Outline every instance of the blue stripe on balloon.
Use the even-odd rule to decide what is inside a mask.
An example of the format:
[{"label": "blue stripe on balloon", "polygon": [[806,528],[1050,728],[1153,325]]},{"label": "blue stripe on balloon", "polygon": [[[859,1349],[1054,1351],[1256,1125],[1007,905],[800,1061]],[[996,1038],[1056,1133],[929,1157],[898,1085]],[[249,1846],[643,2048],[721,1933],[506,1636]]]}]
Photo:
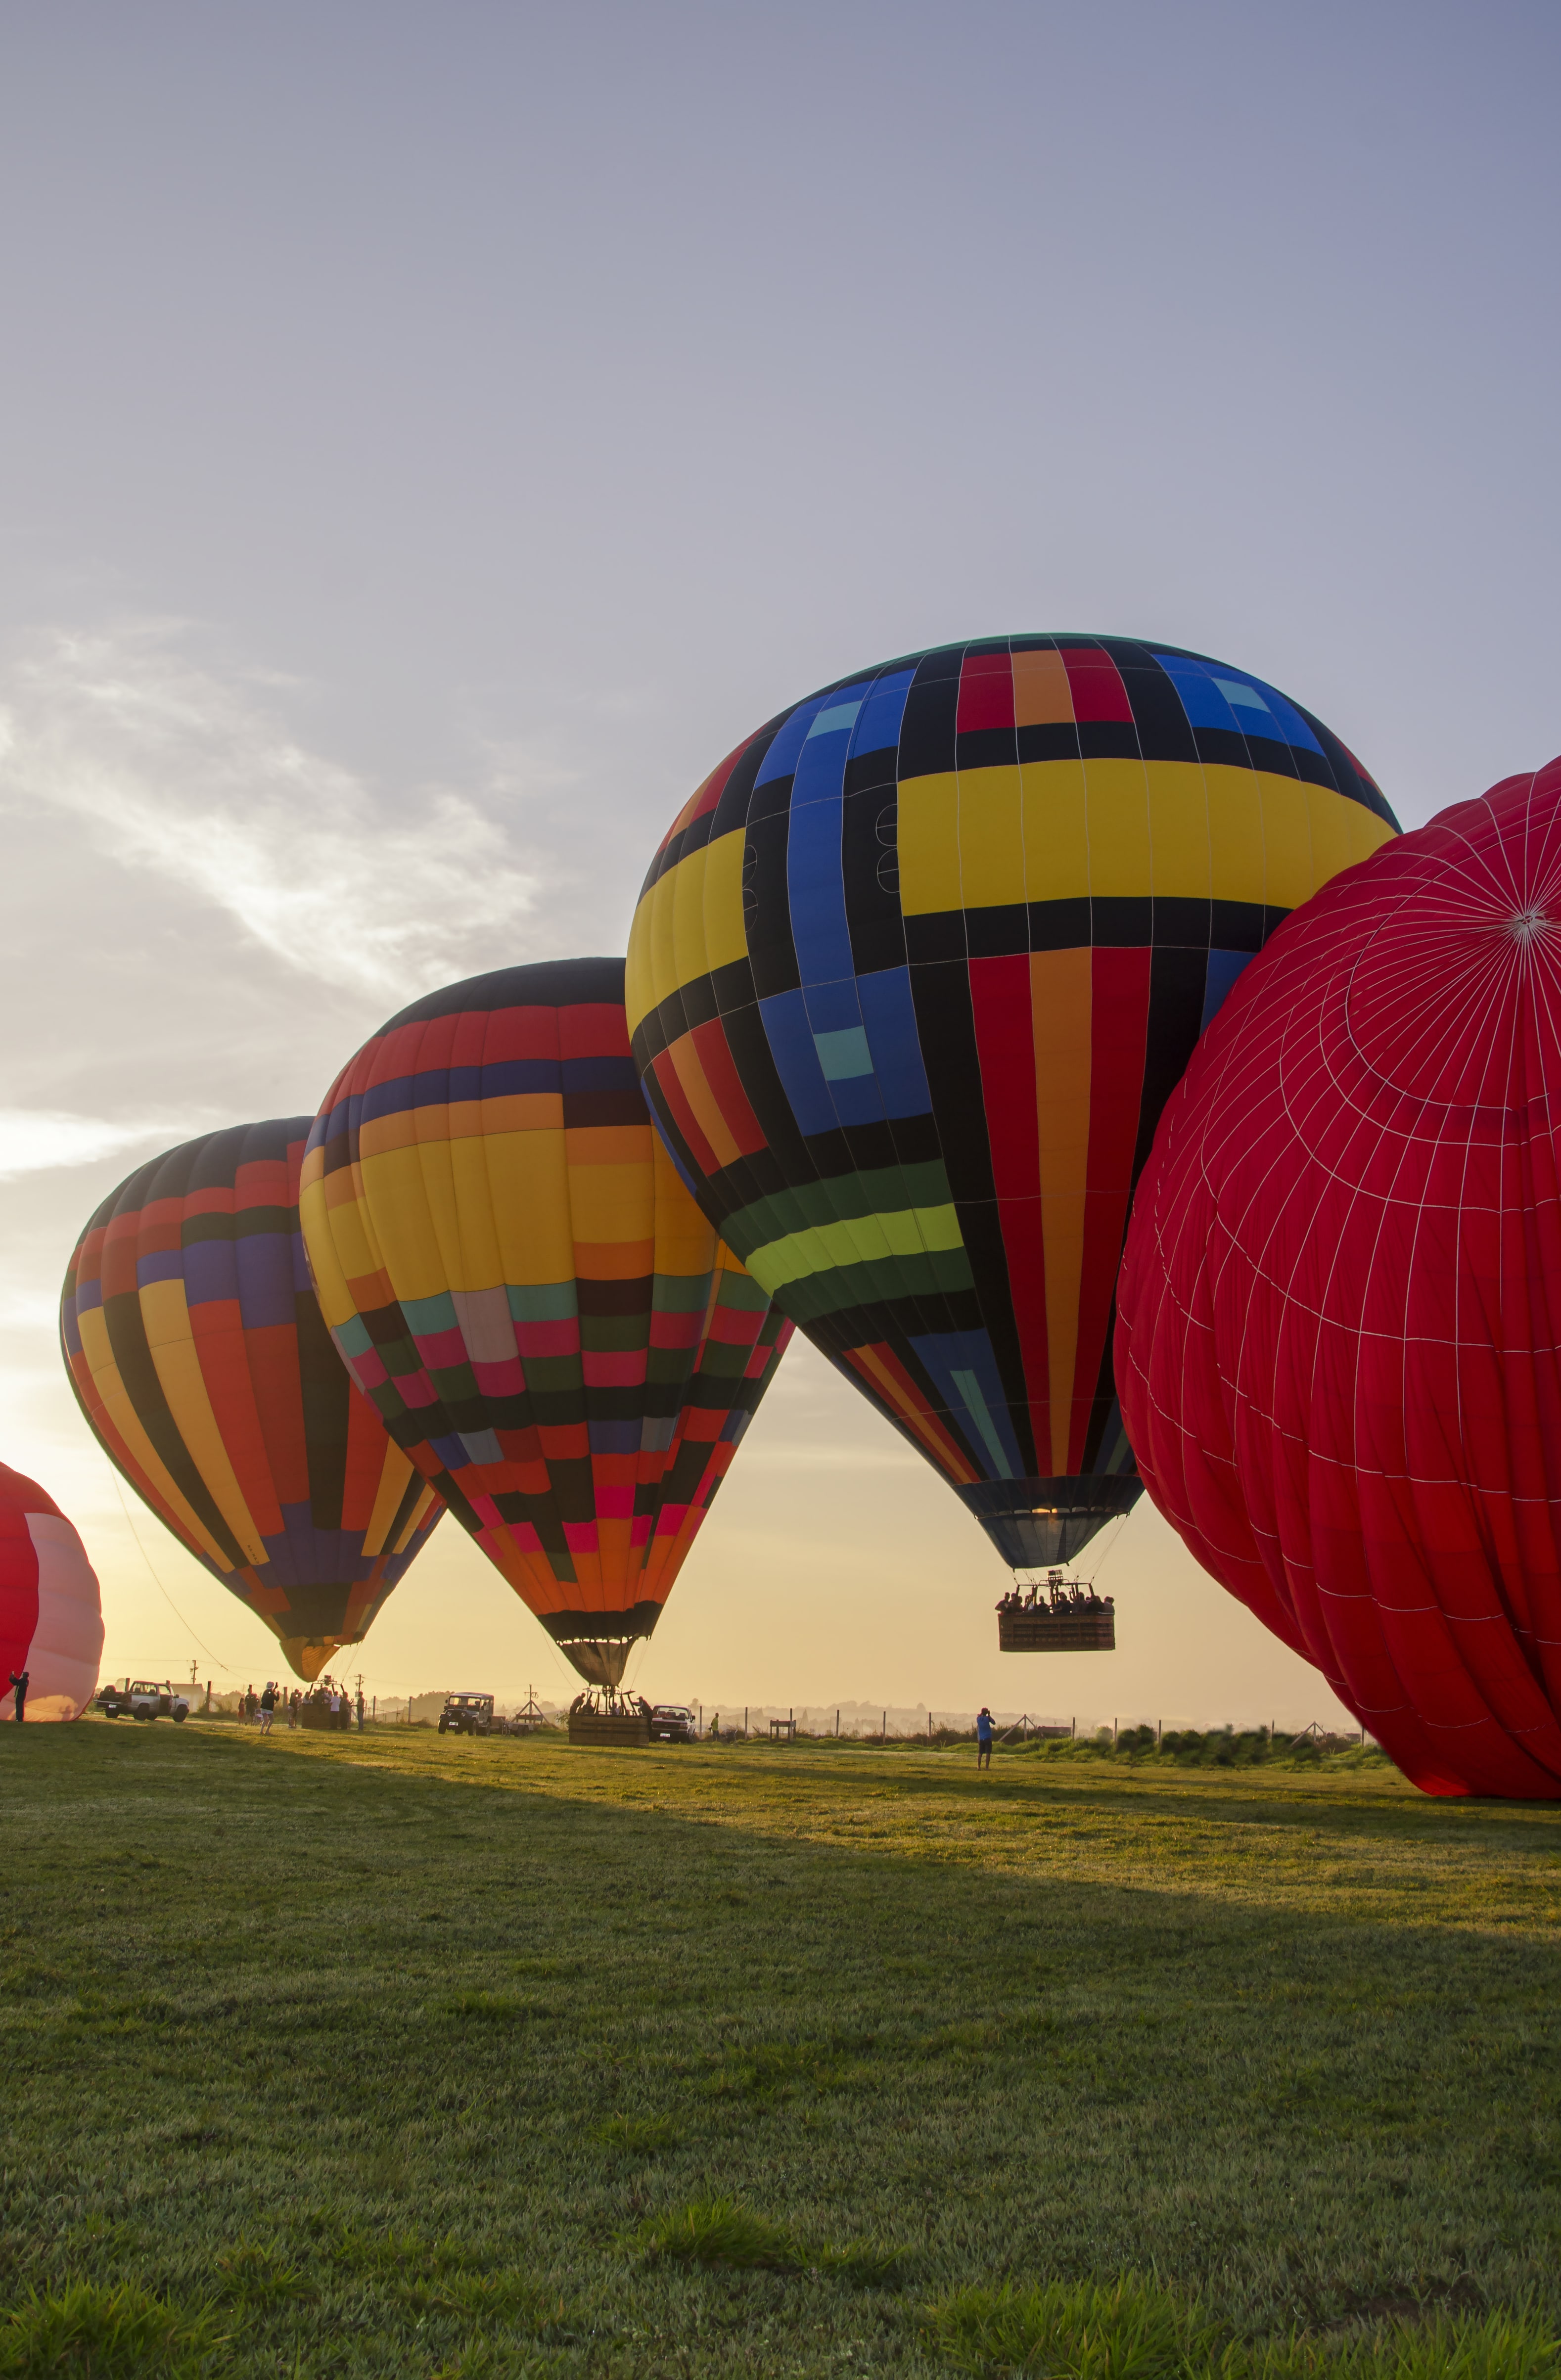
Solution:
[{"label": "blue stripe on balloon", "polygon": [[1175,684],[1191,725],[1270,737],[1321,755],[1321,746],[1298,712],[1275,689],[1242,672],[1219,664],[1210,666],[1186,656],[1154,654]]},{"label": "blue stripe on balloon", "polygon": [[269,1566],[262,1580],[266,1586],[298,1587],[335,1581],[348,1582],[366,1576],[371,1564],[363,1556],[364,1532],[318,1529],[313,1524],[311,1506],[305,1501],[282,1505],[283,1531],[262,1536]]},{"label": "blue stripe on balloon", "polygon": [[782,724],[768,747],[756,777],[756,787],[793,773],[815,717],[826,707],[827,698],[814,697],[798,707]]},{"label": "blue stripe on balloon", "polygon": [[588,1442],[591,1454],[636,1454],[641,1451],[641,1422],[639,1418],[600,1420],[591,1418],[588,1423]]},{"label": "blue stripe on balloon", "polygon": [[[240,1317],[245,1329],[293,1325],[297,1319],[289,1234],[273,1231],[239,1234],[233,1244]],[[192,1246],[186,1255],[192,1257],[198,1251]],[[187,1262],[187,1283],[190,1277]]]},{"label": "blue stripe on balloon", "polygon": [[1205,995],[1200,1028],[1201,1033],[1205,1030],[1253,954],[1249,953],[1220,950],[1211,950],[1208,955]]},{"label": "blue stripe on balloon", "polygon": [[1008,1415],[1006,1401],[991,1342],[984,1330],[932,1334],[910,1339],[911,1345],[939,1389],[970,1448],[986,1461],[988,1477],[1018,1477],[1025,1470]]},{"label": "blue stripe on balloon", "polygon": [[[226,1240],[196,1241],[180,1253],[176,1272],[164,1271],[151,1277],[164,1279],[183,1278],[187,1309],[216,1303],[237,1303],[240,1294],[235,1243]],[[138,1286],[140,1269],[138,1266]]]},{"label": "blue stripe on balloon", "polygon": [[852,758],[897,746],[907,696],[914,675],[913,670],[891,673],[874,681],[872,689],[862,705],[851,735],[850,753]]},{"label": "blue stripe on balloon", "polygon": [[156,1252],[139,1258],[137,1264],[137,1288],[140,1289],[152,1282],[163,1281],[182,1278],[185,1272],[185,1253],[181,1248]]},{"label": "blue stripe on balloon", "polygon": [[771,1051],[799,1129],[807,1136],[835,1129],[837,1119],[821,1067],[802,991],[795,990],[761,1001],[760,1009]]},{"label": "blue stripe on balloon", "polygon": [[933,1105],[921,1051],[908,967],[866,974],[857,979],[856,991],[884,1110],[889,1118],[902,1118],[927,1113]]}]

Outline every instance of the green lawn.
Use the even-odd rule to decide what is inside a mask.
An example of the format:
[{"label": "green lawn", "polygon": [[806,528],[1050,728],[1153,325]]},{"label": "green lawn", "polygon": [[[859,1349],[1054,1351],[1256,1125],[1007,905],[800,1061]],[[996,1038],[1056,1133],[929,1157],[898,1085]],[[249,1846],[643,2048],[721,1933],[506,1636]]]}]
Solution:
[{"label": "green lawn", "polygon": [[0,2372],[713,2374],[1043,2371],[1135,2380],[1184,2372],[1561,2374],[1544,2340],[1561,2319],[1561,1807],[1429,1803],[1360,1754],[1309,1772],[1108,1762],[1067,1746],[1006,1755],[979,1776],[972,1752],[701,1746],[592,1755],[551,1741],[465,1742],[411,1730],[335,1738],[97,1721],[0,1731],[5,2062]]}]

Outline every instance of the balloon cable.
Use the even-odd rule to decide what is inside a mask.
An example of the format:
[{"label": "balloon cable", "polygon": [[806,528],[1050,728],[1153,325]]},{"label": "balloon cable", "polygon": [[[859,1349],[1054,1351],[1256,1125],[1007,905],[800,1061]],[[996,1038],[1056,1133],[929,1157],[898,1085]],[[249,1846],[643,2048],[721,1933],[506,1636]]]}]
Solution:
[{"label": "balloon cable", "polygon": [[150,1573],[179,1623],[214,1667],[231,1676],[242,1673],[214,1655],[184,1617],[169,1594],[140,1537],[125,1498],[117,1472],[111,1469],[116,1491],[131,1536]]},{"label": "balloon cable", "polygon": [[1100,1560],[1092,1565],[1091,1583],[1097,1578],[1119,1543],[1128,1520],[1131,1517],[1129,1513],[1124,1513],[1119,1517],[1115,1530],[1108,1541]]}]

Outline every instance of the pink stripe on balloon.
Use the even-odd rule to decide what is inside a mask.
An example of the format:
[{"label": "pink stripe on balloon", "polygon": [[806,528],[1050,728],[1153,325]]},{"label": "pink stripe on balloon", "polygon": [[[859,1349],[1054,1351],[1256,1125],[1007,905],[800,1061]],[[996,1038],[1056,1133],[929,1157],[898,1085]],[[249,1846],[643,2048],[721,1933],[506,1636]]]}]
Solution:
[{"label": "pink stripe on balloon", "polygon": [[517,1345],[522,1359],[567,1355],[579,1352],[579,1330],[578,1317],[554,1320],[515,1322],[515,1334]]},{"label": "pink stripe on balloon", "polygon": [[594,1522],[583,1524],[564,1523],[563,1526],[567,1543],[572,1553],[594,1553],[599,1550],[597,1528]]},{"label": "pink stripe on balloon", "polygon": [[422,1362],[430,1368],[449,1368],[466,1362],[467,1353],[464,1338],[457,1328],[426,1334],[415,1334],[414,1341]]},{"label": "pink stripe on balloon", "polygon": [[471,1368],[479,1392],[485,1396],[518,1395],[524,1391],[525,1380],[522,1366],[518,1359],[509,1359],[500,1362],[473,1364]]},{"label": "pink stripe on balloon", "polygon": [[699,1342],[702,1315],[695,1313],[652,1313],[650,1318],[650,1345],[661,1349],[681,1349],[694,1346]]},{"label": "pink stripe on balloon", "polygon": [[632,1484],[599,1486],[596,1490],[595,1499],[599,1519],[620,1519],[632,1516],[635,1489]]},{"label": "pink stripe on balloon", "polygon": [[589,1388],[630,1387],[642,1384],[646,1378],[648,1354],[644,1349],[625,1351],[584,1352],[581,1358],[584,1384]]}]

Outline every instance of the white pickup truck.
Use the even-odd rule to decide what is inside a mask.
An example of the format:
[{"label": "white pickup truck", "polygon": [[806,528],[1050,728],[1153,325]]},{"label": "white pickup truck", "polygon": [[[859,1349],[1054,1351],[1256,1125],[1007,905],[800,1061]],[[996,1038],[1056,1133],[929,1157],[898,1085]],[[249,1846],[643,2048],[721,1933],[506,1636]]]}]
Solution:
[{"label": "white pickup truck", "polygon": [[174,1688],[169,1682],[128,1678],[122,1684],[115,1682],[100,1689],[97,1700],[105,1716],[113,1719],[127,1714],[137,1719],[150,1721],[167,1715],[179,1724],[189,1716],[190,1706],[187,1691]]}]

